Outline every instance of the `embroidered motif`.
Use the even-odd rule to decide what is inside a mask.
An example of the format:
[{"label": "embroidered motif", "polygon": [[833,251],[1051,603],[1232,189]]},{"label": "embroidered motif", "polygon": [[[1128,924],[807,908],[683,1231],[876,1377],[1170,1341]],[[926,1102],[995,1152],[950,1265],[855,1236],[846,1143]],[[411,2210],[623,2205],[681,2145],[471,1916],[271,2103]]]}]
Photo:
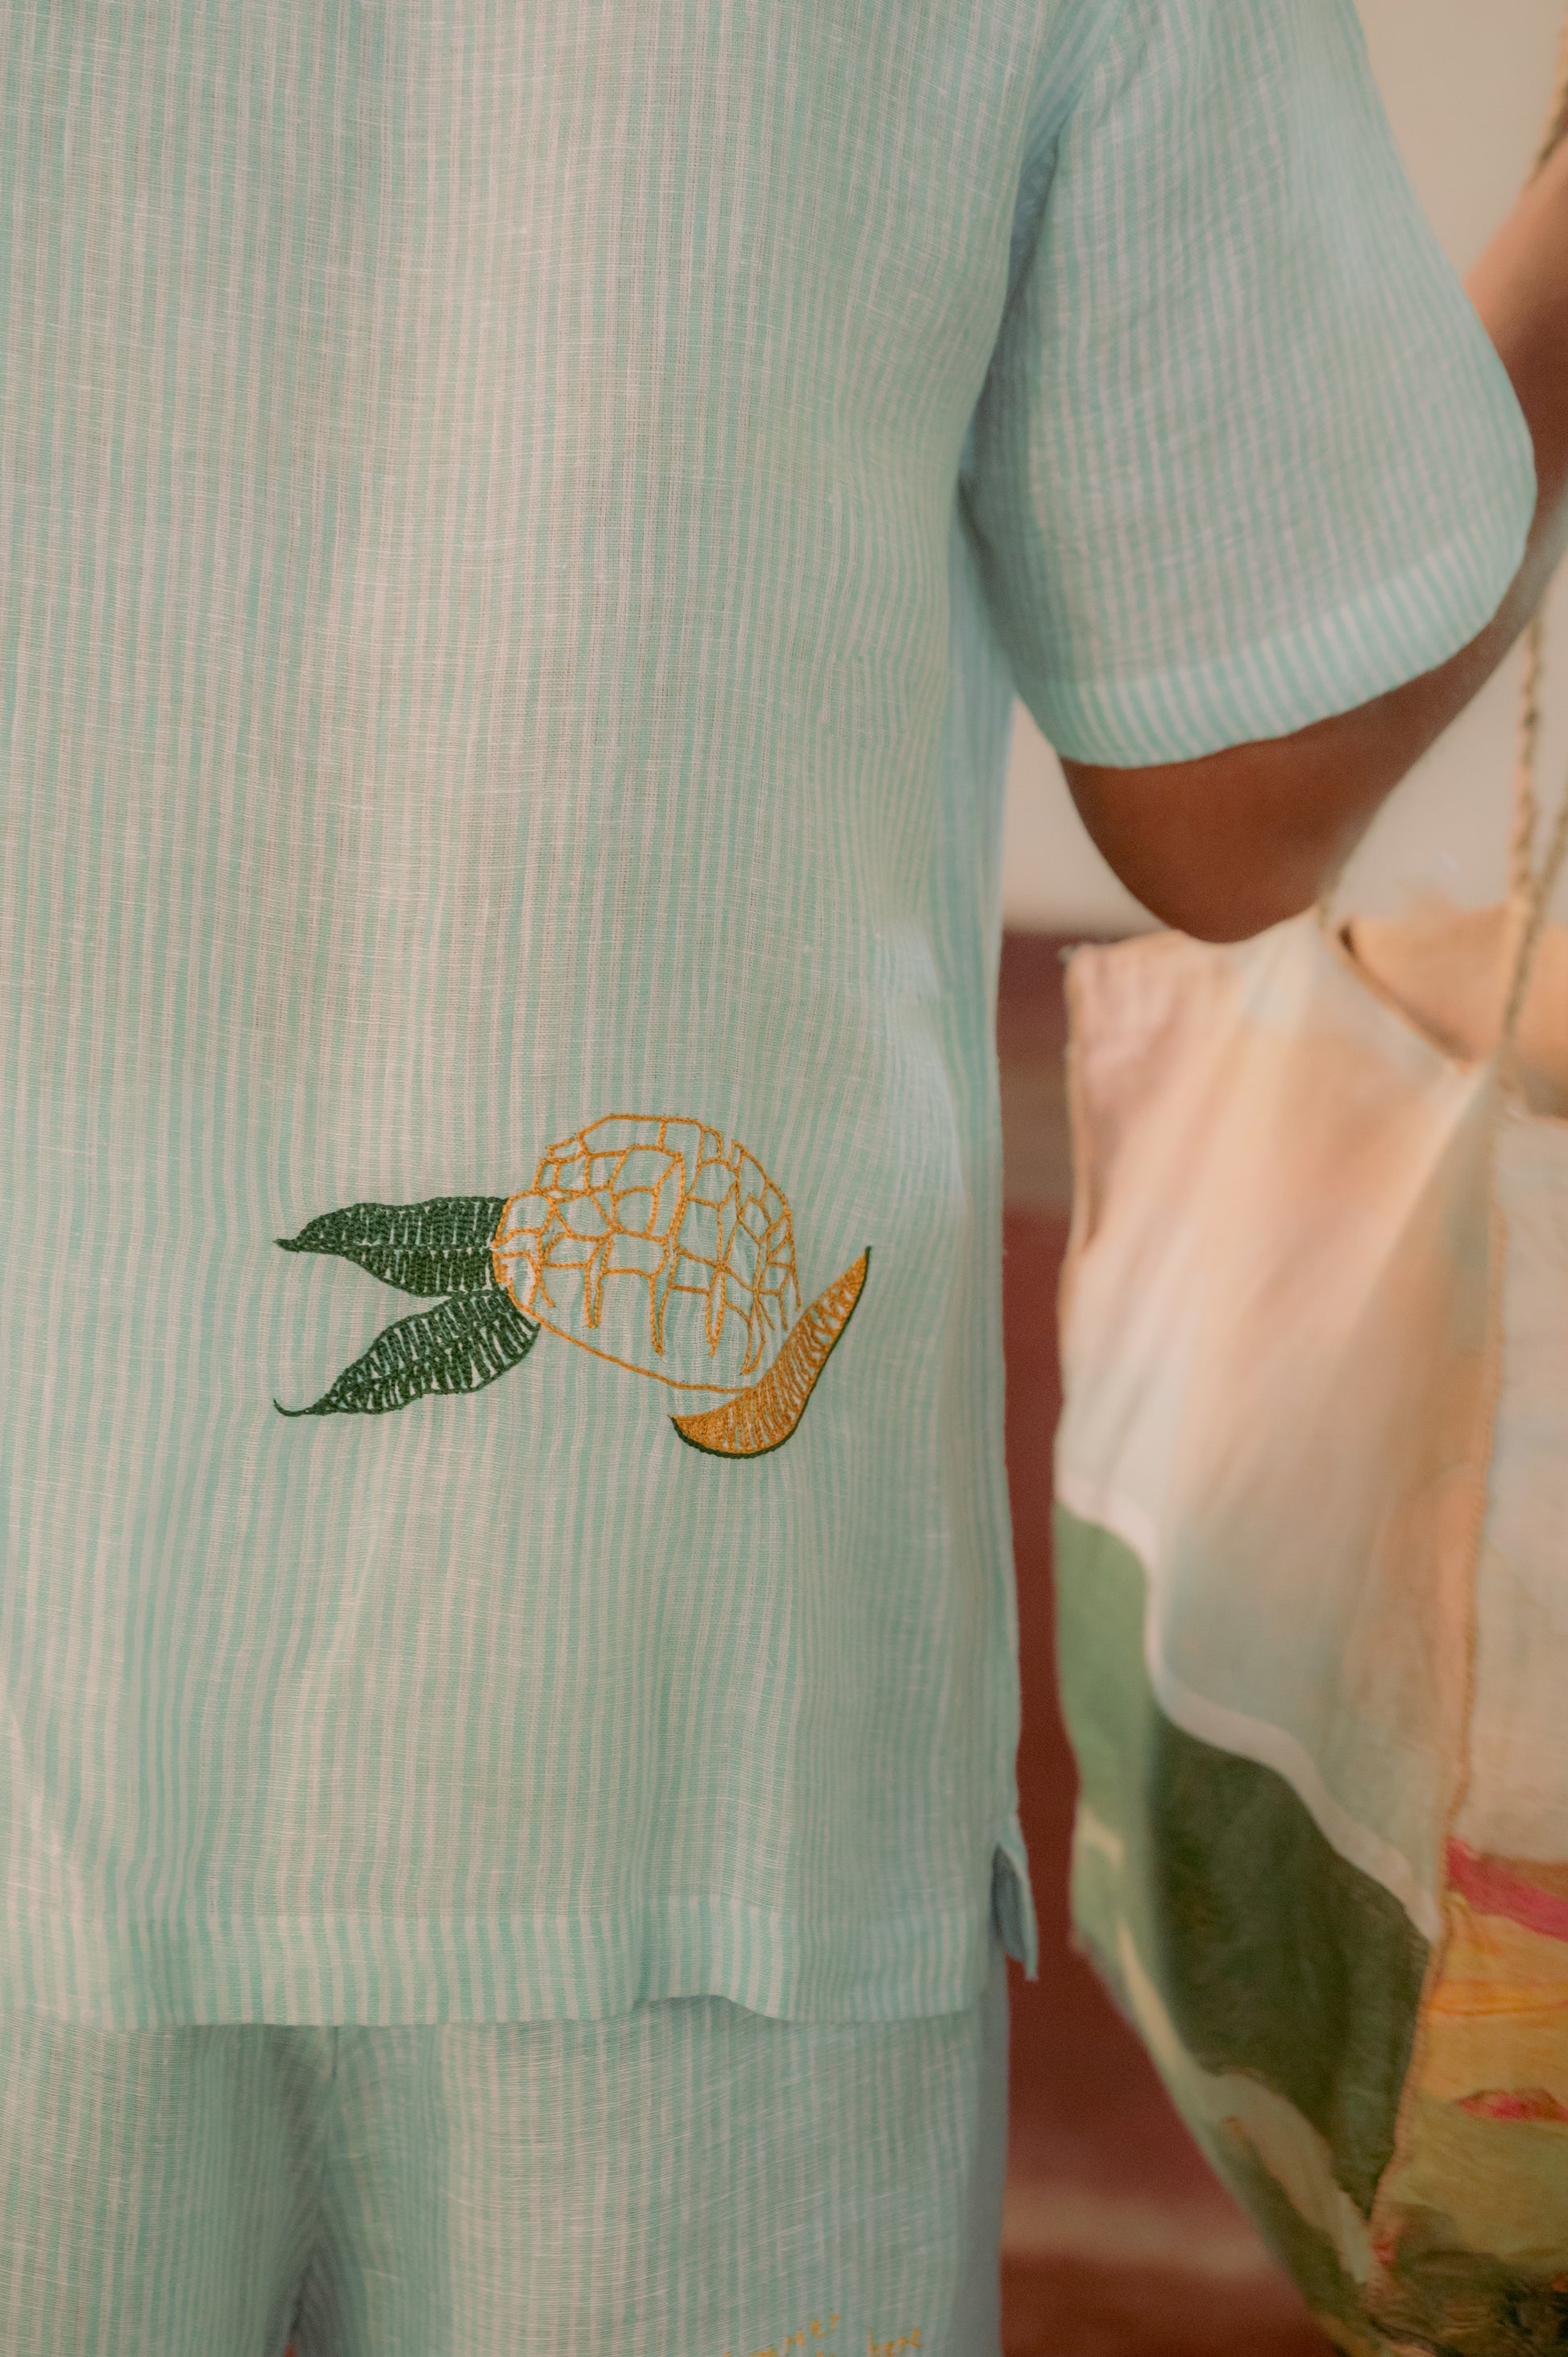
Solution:
[{"label": "embroidered motif", "polygon": [[389,1412],[427,1394],[477,1391],[520,1361],[545,1329],[619,1367],[715,1403],[670,1418],[682,1440],[713,1457],[756,1458],[782,1446],[798,1426],[815,1385],[857,1306],[869,1272],[870,1248],[802,1309],[789,1204],[745,1146],[693,1119],[611,1114],[546,1150],[530,1188],[508,1197],[440,1198],[412,1205],[357,1204],[315,1218],[283,1249],[339,1255],[409,1294],[444,1297],[436,1306],[388,1327],[317,1401],[287,1415]]},{"label": "embroidered motif", "polygon": [[[841,2321],[840,2316],[835,2312],[831,2314],[825,2326],[816,2316],[811,2319],[809,2328],[801,2328],[785,2337],[781,2341],[760,2350],[746,2352],[744,2357],[789,2357],[789,2352],[796,2350],[811,2351],[811,2357],[833,2357],[833,2353],[822,2347],[828,2332]],[[735,2352],[725,2352],[725,2357],[735,2357]]]},{"label": "embroidered motif", "polygon": [[[790,2351],[809,2352],[809,2357],[833,2357],[833,2352],[822,2347],[828,2332],[842,2320],[836,2312],[829,2317],[826,2327],[814,2316],[808,2328],[801,2328],[765,2348],[745,2352],[743,2357],[789,2357]],[[906,2352],[918,2352],[922,2347],[922,2328],[916,2328],[881,2341],[868,2331],[866,2338],[866,2357],[906,2357]],[[725,2352],[725,2357],[737,2357],[734,2351]]]}]

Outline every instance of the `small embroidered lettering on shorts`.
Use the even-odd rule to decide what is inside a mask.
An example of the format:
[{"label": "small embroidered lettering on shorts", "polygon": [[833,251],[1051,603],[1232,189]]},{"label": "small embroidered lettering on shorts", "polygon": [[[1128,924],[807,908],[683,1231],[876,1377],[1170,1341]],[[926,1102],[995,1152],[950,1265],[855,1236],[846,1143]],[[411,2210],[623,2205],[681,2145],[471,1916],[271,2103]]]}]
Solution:
[{"label": "small embroidered lettering on shorts", "polygon": [[[765,2348],[744,2352],[744,2357],[789,2357],[789,2352],[810,2351],[813,2357],[833,2357],[833,2353],[823,2346],[829,2333],[842,2321],[837,2312],[832,2312],[825,2324],[814,2316],[808,2326],[801,2327]],[[725,2357],[736,2357],[736,2352],[725,2352]]]},{"label": "small embroidered lettering on shorts", "polygon": [[[762,2348],[739,2352],[726,2351],[724,2357],[790,2357],[790,2352],[809,2352],[809,2357],[834,2357],[834,2352],[824,2346],[827,2337],[843,2320],[837,2312],[831,2313],[825,2324],[814,2316],[808,2326],[800,2328]],[[865,2344],[865,2357],[906,2357],[922,2348],[922,2328],[914,2328],[882,2341],[868,2330]]]},{"label": "small embroidered lettering on shorts", "polygon": [[337,1254],[410,1294],[442,1297],[435,1307],[394,1322],[308,1407],[279,1410],[293,1416],[391,1412],[424,1395],[478,1391],[522,1361],[545,1329],[609,1363],[692,1396],[692,1408],[670,1418],[682,1440],[707,1455],[746,1459],[770,1453],[790,1437],[859,1301],[869,1272],[871,1247],[802,1308],[789,1203],[745,1146],[686,1117],[608,1114],[546,1150],[530,1187],[506,1197],[451,1197],[397,1206],[367,1201],[319,1215],[281,1246],[289,1251]]}]

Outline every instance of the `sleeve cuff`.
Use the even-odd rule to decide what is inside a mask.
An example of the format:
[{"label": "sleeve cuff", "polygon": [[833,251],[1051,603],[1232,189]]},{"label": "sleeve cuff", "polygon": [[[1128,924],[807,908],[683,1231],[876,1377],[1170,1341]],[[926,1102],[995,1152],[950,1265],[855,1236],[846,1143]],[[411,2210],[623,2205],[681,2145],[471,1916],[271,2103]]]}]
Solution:
[{"label": "sleeve cuff", "polygon": [[1057,754],[1096,766],[1134,768],[1197,759],[1236,745],[1281,737],[1362,705],[1442,664],[1476,637],[1497,612],[1523,559],[1535,511],[1537,485],[1528,425],[1518,412],[1525,455],[1507,497],[1500,497],[1475,531],[1441,547],[1412,568],[1380,581],[1351,602],[1291,630],[1239,648],[1207,664],[1138,677],[1020,681],[1020,692]]}]

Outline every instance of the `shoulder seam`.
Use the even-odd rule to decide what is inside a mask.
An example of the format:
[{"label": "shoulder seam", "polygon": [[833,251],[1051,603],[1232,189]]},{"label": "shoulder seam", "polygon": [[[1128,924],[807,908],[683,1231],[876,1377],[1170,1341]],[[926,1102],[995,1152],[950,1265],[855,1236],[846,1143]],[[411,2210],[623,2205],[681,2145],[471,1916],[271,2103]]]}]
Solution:
[{"label": "shoulder seam", "polygon": [[1079,39],[1084,54],[1074,62],[1067,88],[1058,95],[1048,113],[1041,112],[1037,90],[1025,141],[1015,193],[1008,275],[1008,302],[1029,264],[1038,233],[1059,143],[1082,94],[1085,84],[1106,48],[1114,22],[1124,6],[1126,0],[1099,0],[1099,15]]},{"label": "shoulder seam", "polygon": [[1087,40],[1085,55],[1075,71],[1068,91],[1060,104],[1049,135],[1051,144],[1058,138],[1076,110],[1086,84],[1105,50],[1117,18],[1122,12],[1126,0],[1101,0],[1099,19]]}]

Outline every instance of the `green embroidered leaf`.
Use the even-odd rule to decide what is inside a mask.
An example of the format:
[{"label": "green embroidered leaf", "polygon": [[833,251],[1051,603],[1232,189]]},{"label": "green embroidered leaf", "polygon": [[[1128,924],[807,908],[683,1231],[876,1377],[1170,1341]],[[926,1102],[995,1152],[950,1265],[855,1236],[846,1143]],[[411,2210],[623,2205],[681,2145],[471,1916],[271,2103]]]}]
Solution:
[{"label": "green embroidered leaf", "polygon": [[472,1393],[489,1384],[526,1356],[542,1330],[538,1323],[519,1311],[508,1293],[494,1287],[488,1292],[461,1294],[389,1326],[312,1406],[290,1411],[274,1402],[281,1414],[293,1416],[340,1413],[381,1413],[403,1407],[423,1394]]},{"label": "green embroidered leaf", "polygon": [[489,1247],[507,1198],[438,1198],[410,1205],[357,1204],[316,1218],[294,1239],[277,1239],[285,1250],[335,1254],[351,1260],[381,1280],[415,1295],[449,1295],[480,1290],[495,1284]]}]

